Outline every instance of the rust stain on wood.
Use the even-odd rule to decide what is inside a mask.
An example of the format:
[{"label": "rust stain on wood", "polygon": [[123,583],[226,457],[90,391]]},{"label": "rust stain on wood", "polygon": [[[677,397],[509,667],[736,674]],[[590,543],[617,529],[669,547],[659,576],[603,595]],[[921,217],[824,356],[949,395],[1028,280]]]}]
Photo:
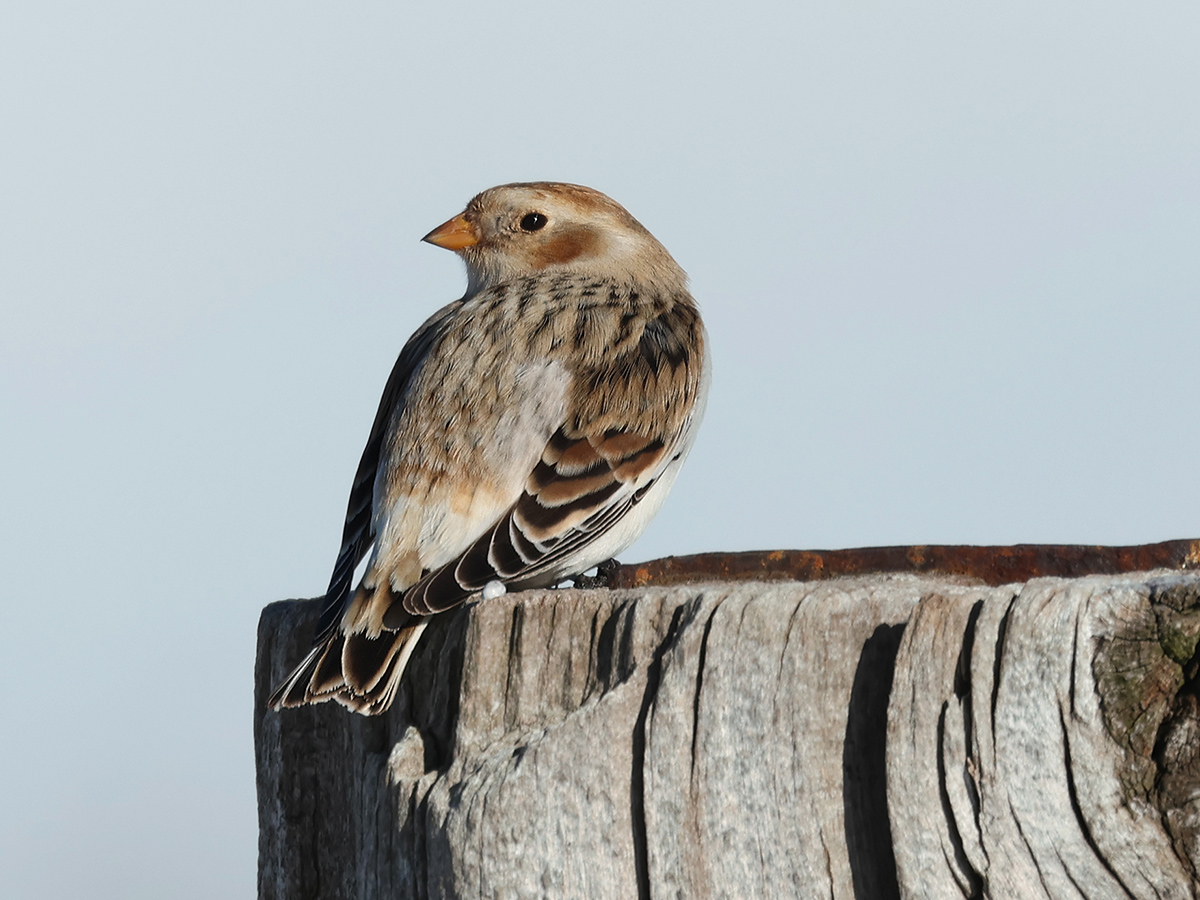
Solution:
[{"label": "rust stain on wood", "polygon": [[1047,576],[1070,577],[1166,569],[1183,570],[1200,568],[1200,538],[1126,547],[1024,544],[1009,546],[924,545],[813,551],[792,550],[721,552],[667,557],[642,563],[619,566],[610,580],[610,587],[623,588],[711,581],[811,581],[850,575],[903,572],[959,575],[993,586]]}]

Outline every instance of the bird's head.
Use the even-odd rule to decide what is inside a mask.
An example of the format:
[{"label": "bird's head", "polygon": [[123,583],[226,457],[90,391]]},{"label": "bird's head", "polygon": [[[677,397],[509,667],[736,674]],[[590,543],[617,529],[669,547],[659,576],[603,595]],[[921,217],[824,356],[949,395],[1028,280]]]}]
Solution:
[{"label": "bird's head", "polygon": [[670,287],[683,287],[685,275],[662,245],[620,205],[598,191],[578,185],[538,182],[502,185],[477,194],[462,213],[427,234],[423,240],[458,253],[468,269],[468,294],[500,283],[557,269],[595,276],[652,283]]}]

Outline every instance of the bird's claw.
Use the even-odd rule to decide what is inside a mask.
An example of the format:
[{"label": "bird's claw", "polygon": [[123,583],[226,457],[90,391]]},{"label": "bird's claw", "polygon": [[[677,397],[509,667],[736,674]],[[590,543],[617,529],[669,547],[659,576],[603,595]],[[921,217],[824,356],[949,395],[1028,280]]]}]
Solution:
[{"label": "bird's claw", "polygon": [[572,577],[573,587],[580,589],[610,588],[621,565],[614,557],[599,563],[596,567],[596,576],[590,576],[582,574]]}]

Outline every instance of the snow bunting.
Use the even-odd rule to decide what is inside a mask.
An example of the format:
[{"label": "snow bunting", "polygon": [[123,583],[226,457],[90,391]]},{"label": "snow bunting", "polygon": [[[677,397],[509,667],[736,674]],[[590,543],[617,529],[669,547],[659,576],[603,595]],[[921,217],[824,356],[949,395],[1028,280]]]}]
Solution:
[{"label": "snow bunting", "polygon": [[[495,187],[476,196],[463,212],[429,233],[423,240],[460,254],[469,275],[465,296],[434,313],[406,343],[390,376],[351,490],[341,549],[327,591],[312,650],[269,700],[274,709],[333,699],[362,714],[379,714],[391,704],[406,663],[430,617],[471,599],[557,583],[618,554],[637,538],[664,500],[695,438],[705,405],[709,368],[705,331],[684,274],[665,248],[622,207],[596,190],[568,184],[528,183]],[[371,552],[359,585],[351,590],[354,571]]]}]

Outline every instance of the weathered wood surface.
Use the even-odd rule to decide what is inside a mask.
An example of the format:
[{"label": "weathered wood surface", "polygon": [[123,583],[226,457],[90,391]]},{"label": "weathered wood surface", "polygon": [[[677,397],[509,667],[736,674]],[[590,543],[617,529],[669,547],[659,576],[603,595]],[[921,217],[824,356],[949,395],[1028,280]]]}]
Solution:
[{"label": "weathered wood surface", "polygon": [[260,817],[260,898],[795,898],[1192,898],[1200,885],[1200,706],[1197,701],[1200,573],[1159,572],[1071,579],[1044,578],[999,588],[936,576],[876,575],[810,583],[726,584],[516,593],[462,610],[429,628],[390,713],[372,720],[330,705],[278,713],[263,710],[268,690],[303,653],[317,612],[313,602],[273,603],[260,620],[255,715]]}]

